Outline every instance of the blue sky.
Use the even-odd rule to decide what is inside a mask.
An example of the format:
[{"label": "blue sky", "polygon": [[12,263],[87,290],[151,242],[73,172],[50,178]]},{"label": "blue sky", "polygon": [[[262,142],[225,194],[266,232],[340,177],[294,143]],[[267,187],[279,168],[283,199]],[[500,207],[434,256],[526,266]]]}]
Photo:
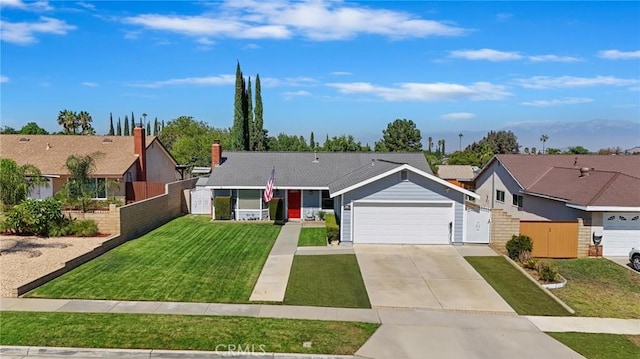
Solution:
[{"label": "blue sky", "polygon": [[[116,119],[132,112],[167,121],[185,114],[219,127],[230,127],[233,119],[234,71],[238,59],[246,76],[261,75],[266,128],[274,135],[280,132],[308,136],[313,130],[318,140],[326,135],[353,134],[357,140],[374,144],[388,123],[399,117],[414,120],[424,137],[446,133],[468,133],[465,143],[484,132],[515,126],[538,126],[540,132],[558,125],[598,120],[640,124],[640,2],[535,2],[311,1],[305,2],[273,1],[99,1],[94,2],[1,0],[1,124],[18,128],[32,120],[49,130],[59,130],[56,120],[59,110],[89,111],[99,134],[107,131],[110,111]],[[620,145],[633,145],[633,136]],[[554,143],[555,148],[573,143]]]}]

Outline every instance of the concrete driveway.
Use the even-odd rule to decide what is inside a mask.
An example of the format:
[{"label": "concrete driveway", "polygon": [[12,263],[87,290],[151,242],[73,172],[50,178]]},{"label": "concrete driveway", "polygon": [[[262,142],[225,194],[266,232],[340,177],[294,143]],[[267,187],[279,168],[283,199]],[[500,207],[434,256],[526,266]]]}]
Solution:
[{"label": "concrete driveway", "polygon": [[448,310],[498,312],[515,313],[512,309],[493,289],[466,261],[454,246],[446,245],[373,245],[355,244],[354,248],[372,307],[421,308]]}]

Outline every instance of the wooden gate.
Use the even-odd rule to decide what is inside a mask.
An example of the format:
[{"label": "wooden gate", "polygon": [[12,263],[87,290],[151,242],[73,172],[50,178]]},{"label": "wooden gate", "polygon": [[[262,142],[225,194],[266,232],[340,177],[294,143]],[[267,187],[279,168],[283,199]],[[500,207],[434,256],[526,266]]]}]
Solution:
[{"label": "wooden gate", "polygon": [[578,225],[577,221],[520,221],[520,233],[531,237],[533,242],[533,247],[532,256],[543,258],[576,258],[578,249]]},{"label": "wooden gate", "polygon": [[126,202],[129,203],[139,201],[156,196],[160,195],[165,193],[165,184],[160,182],[155,182],[135,181],[133,182],[126,182]]}]

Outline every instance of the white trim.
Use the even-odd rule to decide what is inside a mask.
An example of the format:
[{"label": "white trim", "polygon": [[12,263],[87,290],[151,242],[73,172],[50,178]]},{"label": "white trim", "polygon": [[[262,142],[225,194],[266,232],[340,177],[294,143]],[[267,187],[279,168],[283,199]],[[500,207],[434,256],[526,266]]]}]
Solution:
[{"label": "white trim", "polygon": [[[467,238],[467,213],[466,196],[465,198],[463,194],[463,202],[461,203],[462,207],[462,239],[461,243],[466,243]],[[452,229],[453,233],[452,234],[453,239],[455,239],[455,229]],[[455,203],[454,205],[454,222],[455,220]],[[456,241],[450,241],[453,243]]]},{"label": "white trim", "polygon": [[529,192],[521,190],[520,193],[536,197],[538,197],[552,200],[566,203],[568,201],[567,200],[562,198],[556,197],[551,196],[537,193]]},{"label": "white trim", "polygon": [[455,203],[455,201],[447,200],[374,200],[376,199],[370,200],[365,199],[363,200],[358,200],[352,203],[356,204],[361,203],[378,203],[382,204],[393,203],[397,203],[418,204],[425,204],[429,203],[438,204],[446,204]]},{"label": "white trim", "polygon": [[572,208],[590,212],[640,212],[640,207],[635,207],[613,206],[586,206],[571,204],[567,203],[566,206]]},{"label": "white trim", "polygon": [[[290,190],[288,189],[295,190],[328,190],[328,187],[312,187],[290,186],[275,186],[273,190]],[[263,189],[266,187],[263,185],[261,186],[203,186],[203,188],[214,189],[232,189],[230,190],[239,189]]]},{"label": "white trim", "polygon": [[343,189],[332,194],[330,193],[331,198],[346,193],[358,188],[376,181],[403,170],[408,170],[423,177],[431,180],[448,188],[453,189],[460,192],[477,199],[481,197],[477,194],[450,183],[435,176],[420,170],[414,167],[406,164],[400,166],[379,175],[375,176],[351,186]]}]

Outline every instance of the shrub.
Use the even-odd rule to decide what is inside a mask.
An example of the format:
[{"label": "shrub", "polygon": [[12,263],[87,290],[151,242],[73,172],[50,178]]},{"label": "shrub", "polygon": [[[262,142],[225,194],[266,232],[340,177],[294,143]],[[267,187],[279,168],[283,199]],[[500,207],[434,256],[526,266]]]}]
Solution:
[{"label": "shrub", "polygon": [[339,227],[336,221],[335,215],[331,214],[326,214],[325,217],[325,223],[327,235],[327,238],[329,242],[334,241],[339,241]]},{"label": "shrub", "polygon": [[224,197],[220,196],[215,198],[214,206],[215,208],[215,220],[231,220],[231,197]]},{"label": "shrub", "polygon": [[5,219],[2,226],[4,230],[20,235],[31,234],[42,236],[48,236],[67,225],[69,220],[62,213],[62,204],[53,198],[48,199],[42,200],[27,199],[6,212]]},{"label": "shrub", "polygon": [[321,210],[321,211],[318,212],[318,218],[323,221],[325,220],[326,212],[325,212]]},{"label": "shrub", "polygon": [[70,234],[82,237],[93,237],[99,233],[98,225],[94,220],[90,219],[83,220],[75,220],[70,223],[69,227],[69,234]]},{"label": "shrub", "polygon": [[525,268],[533,270],[537,270],[538,261],[537,260],[533,258],[529,258],[529,259],[523,262],[522,263]]},{"label": "shrub", "polygon": [[538,264],[538,273],[540,280],[544,281],[545,282],[555,282],[558,274],[556,269],[550,262],[546,261],[540,261]]},{"label": "shrub", "polygon": [[269,203],[269,216],[271,220],[280,221],[284,220],[284,203],[282,198],[272,198],[270,202]]},{"label": "shrub", "polygon": [[518,254],[518,261],[523,264],[531,259],[531,252],[526,250],[523,251]]},{"label": "shrub", "polygon": [[533,243],[530,237],[523,235],[513,235],[511,240],[506,243],[506,247],[509,257],[514,260],[518,259],[521,253],[524,251],[532,252],[533,247]]}]

